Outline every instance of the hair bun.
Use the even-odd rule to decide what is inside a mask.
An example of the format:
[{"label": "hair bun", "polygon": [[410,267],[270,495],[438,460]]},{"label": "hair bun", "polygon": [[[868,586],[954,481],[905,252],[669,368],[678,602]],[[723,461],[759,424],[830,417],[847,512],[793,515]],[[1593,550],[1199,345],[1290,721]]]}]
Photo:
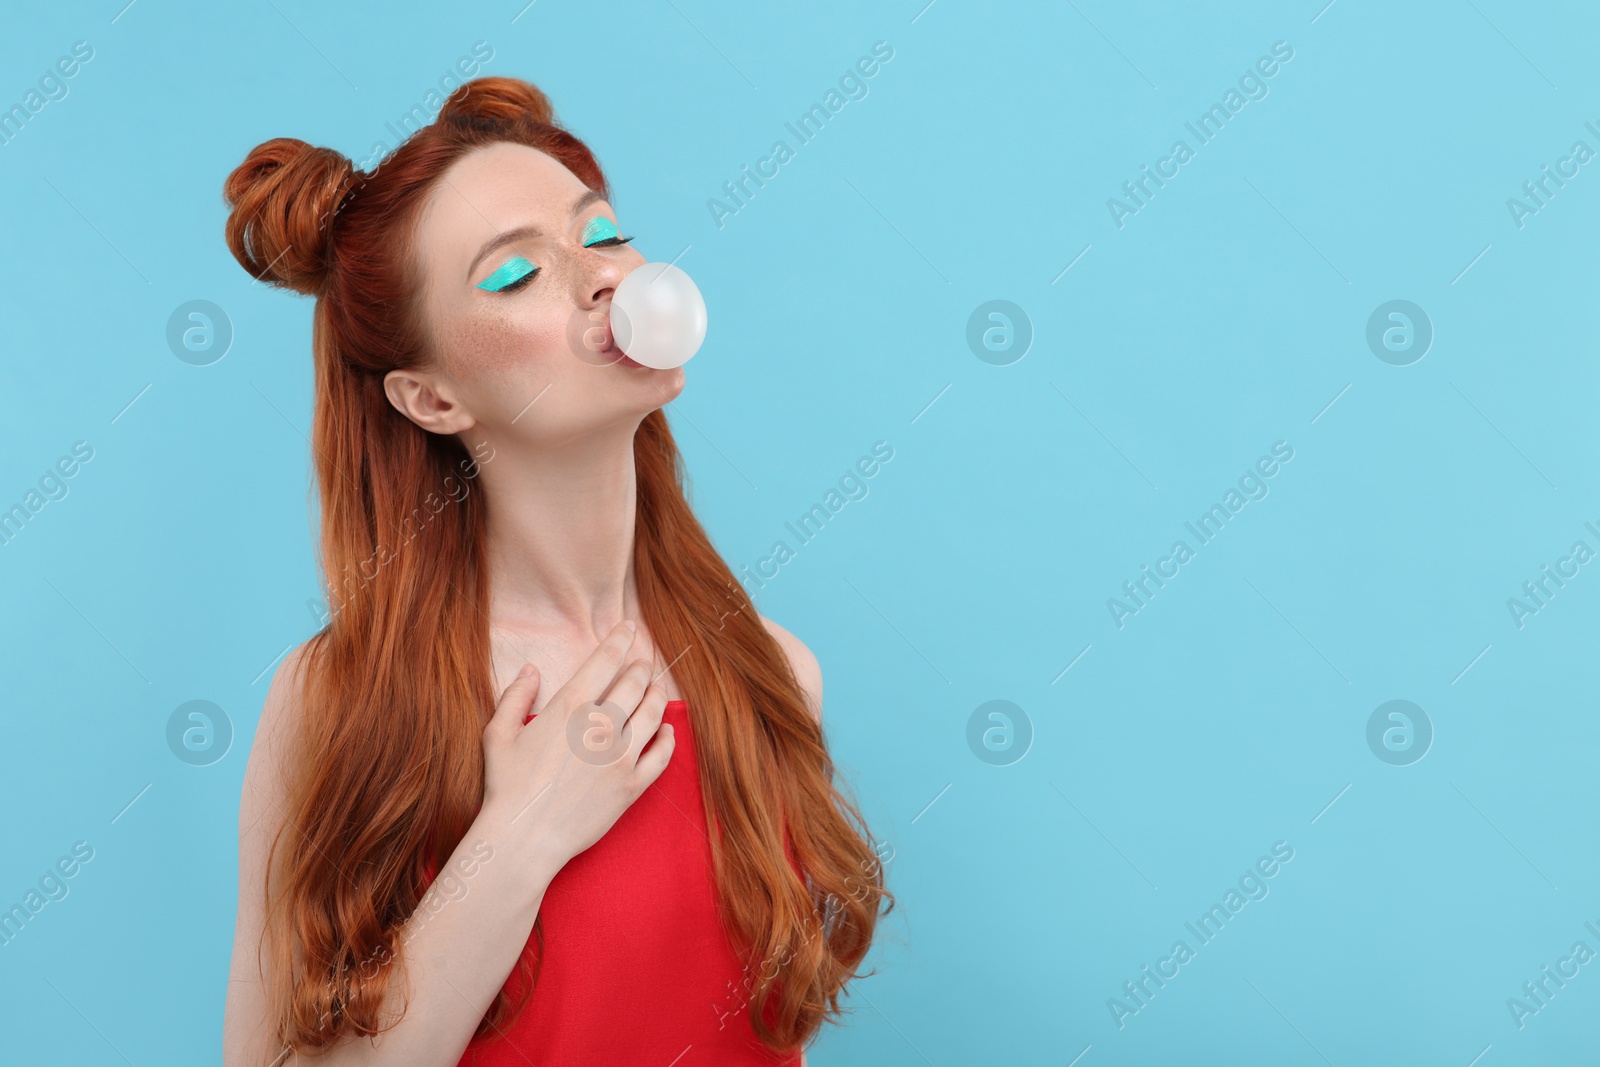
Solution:
[{"label": "hair bun", "polygon": [[306,294],[318,293],[328,272],[330,223],[357,176],[351,160],[333,149],[316,147],[294,138],[277,138],[258,145],[226,179],[223,195],[231,210],[226,226],[226,240],[237,261],[256,278]]},{"label": "hair bun", "polygon": [[482,125],[506,127],[529,121],[540,124],[555,125],[553,109],[548,97],[535,86],[523,80],[501,76],[486,76],[466,82],[453,91],[442,106],[437,121],[458,123],[475,126]]}]

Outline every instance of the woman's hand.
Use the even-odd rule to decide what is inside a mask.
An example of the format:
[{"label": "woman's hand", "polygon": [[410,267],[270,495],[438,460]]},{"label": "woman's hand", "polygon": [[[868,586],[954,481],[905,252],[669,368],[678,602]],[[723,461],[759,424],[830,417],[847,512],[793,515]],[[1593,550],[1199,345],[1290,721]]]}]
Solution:
[{"label": "woman's hand", "polygon": [[676,745],[671,725],[662,723],[667,701],[666,690],[650,681],[651,662],[636,658],[622,668],[636,635],[631,623],[624,622],[614,628],[540,714],[527,721],[541,681],[537,668],[529,663],[505,691],[484,733],[485,795],[479,818],[512,852],[550,862],[552,872],[598,841],[665,768]]}]

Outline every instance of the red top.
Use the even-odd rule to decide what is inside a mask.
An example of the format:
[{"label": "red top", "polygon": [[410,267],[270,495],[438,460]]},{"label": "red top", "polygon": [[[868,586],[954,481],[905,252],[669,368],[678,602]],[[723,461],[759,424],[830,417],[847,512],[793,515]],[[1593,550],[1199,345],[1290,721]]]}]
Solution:
[{"label": "red top", "polygon": [[[666,707],[663,721],[673,724],[676,747],[667,767],[596,844],[570,860],[550,882],[539,910],[545,941],[545,959],[528,1006],[498,1035],[470,1042],[459,1067],[558,1067],[595,1064],[678,1067],[799,1067],[802,1054],[778,1055],[759,1042],[747,1018],[746,971],[720,921],[694,743],[686,700],[671,700]],[[539,945],[531,935],[523,953],[530,966],[535,962]]]}]

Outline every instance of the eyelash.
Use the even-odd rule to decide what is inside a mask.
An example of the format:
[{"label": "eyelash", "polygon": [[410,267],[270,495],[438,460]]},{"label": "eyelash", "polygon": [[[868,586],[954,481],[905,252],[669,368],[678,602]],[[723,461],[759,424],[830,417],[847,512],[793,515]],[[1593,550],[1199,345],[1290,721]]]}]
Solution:
[{"label": "eyelash", "polygon": [[[533,270],[517,280],[495,291],[497,293],[515,292],[526,286],[537,275],[541,272],[542,268],[536,266]],[[590,248],[618,247],[626,244],[634,240],[634,236],[617,236],[599,241],[583,247]]]},{"label": "eyelash", "polygon": [[535,276],[541,272],[542,268],[536,266],[534,269],[515,281],[493,292],[500,293],[514,292],[521,289],[532,280]]}]

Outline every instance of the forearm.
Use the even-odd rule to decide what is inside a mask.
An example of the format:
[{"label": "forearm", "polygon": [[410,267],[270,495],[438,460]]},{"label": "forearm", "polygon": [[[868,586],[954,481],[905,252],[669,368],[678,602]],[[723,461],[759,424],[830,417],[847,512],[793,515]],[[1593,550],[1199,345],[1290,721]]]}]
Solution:
[{"label": "forearm", "polygon": [[474,823],[418,906],[393,947],[399,957],[381,1011],[384,1024],[405,1013],[398,1023],[376,1038],[348,1038],[316,1060],[331,1067],[393,1067],[452,1067],[457,1064],[490,1002],[502,986],[526,945],[548,884],[560,866],[548,858],[520,855],[526,836],[520,833],[515,856],[509,837],[494,824]]}]

